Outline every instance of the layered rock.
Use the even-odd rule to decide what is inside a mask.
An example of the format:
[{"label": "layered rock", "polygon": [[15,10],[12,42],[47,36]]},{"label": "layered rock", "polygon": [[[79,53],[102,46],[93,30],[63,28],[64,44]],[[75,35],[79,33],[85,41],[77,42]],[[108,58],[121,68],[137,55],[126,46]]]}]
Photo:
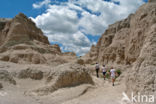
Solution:
[{"label": "layered rock", "polygon": [[143,5],[137,10],[135,14],[133,14],[129,15],[126,19],[119,21],[114,24],[109,26],[108,28],[99,40],[96,46],[92,46],[92,47],[89,53],[84,56],[83,58],[86,63],[92,63],[99,62],[99,63],[113,66],[120,65],[124,66],[129,65],[133,66],[132,67],[129,73],[128,72],[126,76],[127,78],[126,84],[127,82],[127,91],[129,92],[133,91],[136,92],[140,92],[138,91],[145,93],[145,92],[150,93],[155,93],[155,83],[156,77],[155,79],[156,72],[155,74],[156,66],[156,14],[156,4],[155,0],[150,0],[149,3]]},{"label": "layered rock", "polygon": [[16,85],[16,82],[10,73],[6,70],[0,70],[0,81],[8,82],[12,84]]},{"label": "layered rock", "polygon": [[114,63],[125,64],[130,63],[129,61],[135,62],[132,60],[136,57],[138,56],[130,57],[131,55],[126,54],[126,52],[130,50],[131,47],[130,44],[127,43],[127,40],[129,40],[130,35],[130,23],[131,17],[134,15],[130,15],[127,19],[120,21],[114,24],[109,26],[109,27],[101,37],[98,42],[96,46],[93,45],[91,48],[90,52],[84,57],[86,62],[89,63],[93,63],[98,62],[106,64],[110,64]]},{"label": "layered rock", "polygon": [[59,89],[60,88],[76,86],[82,84],[94,84],[94,83],[91,76],[90,75],[88,71],[88,69],[87,69],[83,66],[77,64],[71,63],[67,64],[63,64],[59,66],[54,69],[53,70],[48,76],[46,79],[46,85],[44,85],[44,86],[34,90],[31,92],[29,93],[37,93],[39,95],[44,95],[54,92],[54,91]]},{"label": "layered rock", "polygon": [[[31,65],[25,64],[19,64],[8,62],[6,62],[0,61],[0,85],[1,83],[3,84],[5,89],[7,88],[6,85],[11,84],[18,85],[16,86],[9,85],[11,89],[12,88],[17,88],[17,90],[19,85],[21,89],[22,88],[27,85],[26,89],[19,91],[25,91],[21,93],[23,94],[34,95],[34,94],[39,95],[47,95],[52,93],[55,91],[60,89],[61,88],[69,88],[73,87],[73,89],[78,86],[81,86],[82,84],[91,86],[95,84],[94,83],[90,74],[89,73],[89,69],[82,65],[81,65],[74,63],[67,63],[60,65],[51,67],[51,66],[44,64],[46,65],[30,64]],[[26,84],[21,84],[21,83],[25,83]],[[16,78],[16,82],[15,80]]]},{"label": "layered rock", "polygon": [[36,24],[32,22],[30,18],[29,20],[24,14],[21,13],[19,14],[14,18],[8,22],[4,23],[6,24],[2,26],[2,29],[0,33],[1,33],[0,36],[0,42],[1,40],[0,46],[8,47],[16,44],[22,43],[31,44],[31,41],[36,40],[37,40],[46,44],[49,44],[48,38],[44,36],[41,30],[34,25]]},{"label": "layered rock", "polygon": [[139,92],[148,94],[152,95],[156,95],[156,84],[155,86],[156,80],[156,44],[156,1],[155,3],[151,3],[143,6],[136,12],[138,13],[145,11],[144,14],[146,14],[146,19],[144,19],[144,21],[146,24],[150,24],[146,27],[147,29],[145,33],[144,31],[144,37],[143,44],[138,57],[136,61],[133,64],[132,70],[129,70],[129,74],[126,81],[128,93],[135,92]]},{"label": "layered rock", "polygon": [[[141,50],[145,41],[144,41],[148,34],[149,29],[154,23],[155,25],[155,3],[152,3],[144,5],[134,14],[129,15],[129,17],[124,20],[119,21],[112,25],[110,25],[103,35],[101,37],[98,42],[96,46],[93,45],[91,48],[90,52],[85,56],[84,57],[85,61],[90,60],[93,62],[98,62],[107,64],[110,63],[127,64],[131,64],[136,61],[137,58],[139,57],[140,53]],[[143,9],[145,8],[149,9],[147,10]]]},{"label": "layered rock", "polygon": [[[57,62],[57,64],[60,64],[68,62],[69,61],[65,58],[66,56],[72,59],[76,59],[76,54],[75,56],[71,55],[67,54],[62,53],[59,46],[55,44],[54,45],[50,45],[47,37],[42,34],[44,33],[40,30],[42,29],[37,28],[35,24],[31,19],[27,18],[24,14],[20,13],[12,19],[0,19],[0,60],[5,61],[7,61],[17,63],[37,64],[51,64],[51,62]],[[56,58],[60,60],[62,59],[62,61],[56,61]]]},{"label": "layered rock", "polygon": [[43,72],[41,70],[31,69],[27,68],[29,69],[23,70],[22,70],[18,73],[17,77],[21,79],[30,78],[36,80],[41,80],[43,77]]}]

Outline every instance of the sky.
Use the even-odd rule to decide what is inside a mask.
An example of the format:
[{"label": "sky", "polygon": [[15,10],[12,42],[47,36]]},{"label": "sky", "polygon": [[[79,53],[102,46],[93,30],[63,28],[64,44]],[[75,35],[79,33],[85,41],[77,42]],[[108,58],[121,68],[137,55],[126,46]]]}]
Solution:
[{"label": "sky", "polygon": [[130,14],[135,12],[141,5],[147,2],[147,0],[1,0],[0,9],[0,18],[12,18],[20,12],[24,13],[25,15],[33,20],[39,28],[41,28],[43,32],[48,38],[51,44],[59,44],[63,52],[74,52],[79,56],[83,55],[89,51],[91,46],[96,44],[98,40],[102,34],[107,29],[109,25],[115,23],[115,22],[125,18]]}]

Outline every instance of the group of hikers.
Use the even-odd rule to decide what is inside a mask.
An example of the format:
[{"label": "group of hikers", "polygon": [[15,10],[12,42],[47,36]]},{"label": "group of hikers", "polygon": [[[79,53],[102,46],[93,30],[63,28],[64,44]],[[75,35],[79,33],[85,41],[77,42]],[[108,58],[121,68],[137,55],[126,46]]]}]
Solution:
[{"label": "group of hikers", "polygon": [[[102,65],[102,68],[101,68],[103,75],[105,81],[106,75],[107,72],[110,74],[112,81],[112,86],[114,86],[115,78],[116,78],[116,74],[117,74],[115,69],[112,67],[111,67],[110,71],[108,71],[106,69],[105,65]],[[95,67],[96,73],[98,79],[99,75],[100,66],[97,62]]]}]

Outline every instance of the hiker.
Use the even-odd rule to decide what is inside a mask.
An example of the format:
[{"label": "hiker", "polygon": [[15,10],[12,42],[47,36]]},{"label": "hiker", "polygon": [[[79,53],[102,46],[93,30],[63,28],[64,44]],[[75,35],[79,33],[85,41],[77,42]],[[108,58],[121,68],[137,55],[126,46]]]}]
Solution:
[{"label": "hiker", "polygon": [[96,66],[95,66],[97,78],[99,77],[98,73],[100,68],[99,69],[99,65],[100,64],[96,63]]},{"label": "hiker", "polygon": [[102,67],[102,70],[104,79],[105,81],[106,73],[106,69],[104,64]]},{"label": "hiker", "polygon": [[116,73],[116,70],[112,67],[110,71],[110,73],[112,80],[112,86],[114,86],[115,79],[116,75],[115,77]]}]

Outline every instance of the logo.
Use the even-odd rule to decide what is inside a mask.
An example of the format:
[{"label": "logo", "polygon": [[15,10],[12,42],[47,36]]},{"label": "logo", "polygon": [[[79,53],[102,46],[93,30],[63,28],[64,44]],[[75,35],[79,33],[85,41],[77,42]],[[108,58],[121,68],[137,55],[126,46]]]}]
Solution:
[{"label": "logo", "polygon": [[123,97],[121,100],[121,104],[129,104],[142,103],[154,103],[154,98],[155,100],[154,95],[142,95],[139,93],[136,95],[135,96],[133,92],[131,93],[131,97],[128,97],[126,93],[124,92],[122,93]]}]

